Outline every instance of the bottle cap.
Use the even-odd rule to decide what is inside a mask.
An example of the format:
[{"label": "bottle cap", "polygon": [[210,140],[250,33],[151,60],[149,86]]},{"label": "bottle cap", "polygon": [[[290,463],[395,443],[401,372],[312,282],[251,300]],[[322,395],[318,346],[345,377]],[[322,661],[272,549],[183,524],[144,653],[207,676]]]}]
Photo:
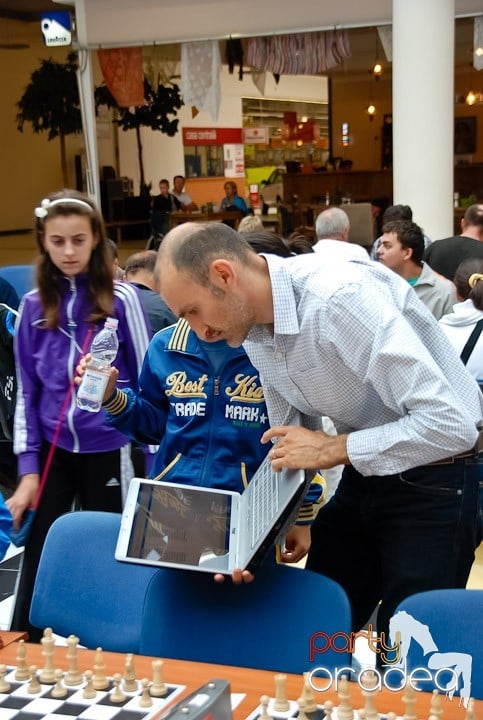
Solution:
[{"label": "bottle cap", "polygon": [[117,318],[108,317],[105,322],[105,327],[108,327],[117,330],[119,322]]}]

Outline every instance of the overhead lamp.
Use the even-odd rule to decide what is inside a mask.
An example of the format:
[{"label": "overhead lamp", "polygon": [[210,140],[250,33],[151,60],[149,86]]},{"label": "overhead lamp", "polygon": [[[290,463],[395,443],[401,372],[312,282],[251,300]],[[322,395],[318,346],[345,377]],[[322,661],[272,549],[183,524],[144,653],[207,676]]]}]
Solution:
[{"label": "overhead lamp", "polygon": [[372,73],[377,80],[382,74],[383,70],[381,63],[377,61],[376,61],[373,68]]},{"label": "overhead lamp", "polygon": [[372,70],[372,75],[377,81],[381,75],[383,71],[383,67],[379,59],[378,35],[378,31],[376,27],[375,44],[375,59],[374,64]]},{"label": "overhead lamp", "polygon": [[374,104],[372,103],[371,103],[367,106],[366,111],[369,116],[369,120],[372,121],[376,112],[376,108]]},{"label": "overhead lamp", "polygon": [[466,96],[465,99],[465,104],[466,104],[470,106],[474,105],[476,102],[477,98],[475,94],[471,89]]}]

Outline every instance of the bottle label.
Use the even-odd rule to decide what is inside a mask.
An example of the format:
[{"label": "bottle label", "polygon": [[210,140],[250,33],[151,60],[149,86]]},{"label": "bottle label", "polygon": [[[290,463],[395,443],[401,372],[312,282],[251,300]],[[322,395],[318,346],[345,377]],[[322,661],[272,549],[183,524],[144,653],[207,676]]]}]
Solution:
[{"label": "bottle label", "polygon": [[102,401],[103,397],[109,378],[109,373],[88,367],[85,372],[82,382],[77,394],[79,398],[88,399],[92,401]]}]

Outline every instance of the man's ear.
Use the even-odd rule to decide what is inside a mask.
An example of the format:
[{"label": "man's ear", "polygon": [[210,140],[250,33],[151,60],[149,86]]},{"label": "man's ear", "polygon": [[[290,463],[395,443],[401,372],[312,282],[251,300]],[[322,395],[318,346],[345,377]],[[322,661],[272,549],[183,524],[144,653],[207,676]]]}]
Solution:
[{"label": "man's ear", "polygon": [[216,287],[225,288],[234,281],[236,276],[233,265],[230,261],[222,258],[213,260],[210,266],[210,280]]},{"label": "man's ear", "polygon": [[404,259],[407,260],[411,260],[412,258],[413,253],[413,249],[409,247],[405,247],[403,248],[404,252]]}]

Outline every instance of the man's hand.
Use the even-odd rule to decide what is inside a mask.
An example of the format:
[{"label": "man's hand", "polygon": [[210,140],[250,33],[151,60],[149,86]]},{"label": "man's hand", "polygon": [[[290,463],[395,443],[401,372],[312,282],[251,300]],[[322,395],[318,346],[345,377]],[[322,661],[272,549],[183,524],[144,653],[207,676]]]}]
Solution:
[{"label": "man's hand", "polygon": [[340,464],[348,464],[349,460],[347,452],[347,435],[329,435],[322,431],[314,431],[298,426],[273,426],[262,435],[261,442],[266,443],[276,438],[269,455],[272,463],[272,468],[276,471],[280,471],[284,468],[299,469],[315,469],[323,468],[328,469]]},{"label": "man's hand", "polygon": [[295,563],[302,559],[307,554],[310,547],[311,538],[310,531],[310,525],[293,525],[287,534],[285,540],[285,550],[281,554],[281,561],[284,563]]},{"label": "man's hand", "polygon": [[5,502],[12,515],[13,519],[13,525],[15,529],[19,528],[22,517],[26,509],[30,507],[35,500],[38,492],[39,484],[39,474],[35,473],[23,475],[15,493]]},{"label": "man's hand", "polygon": [[[232,582],[237,585],[244,583],[251,583],[256,577],[247,570],[234,569],[232,573]],[[215,582],[221,583],[225,581],[225,576],[219,573],[214,575]]]},{"label": "man's hand", "polygon": [[[118,369],[112,366],[110,370],[109,380],[102,401],[103,403],[113,395],[119,374]],[[87,353],[84,357],[81,358],[76,368],[76,372],[75,383],[80,386],[87,367],[92,357],[91,353]]]}]

